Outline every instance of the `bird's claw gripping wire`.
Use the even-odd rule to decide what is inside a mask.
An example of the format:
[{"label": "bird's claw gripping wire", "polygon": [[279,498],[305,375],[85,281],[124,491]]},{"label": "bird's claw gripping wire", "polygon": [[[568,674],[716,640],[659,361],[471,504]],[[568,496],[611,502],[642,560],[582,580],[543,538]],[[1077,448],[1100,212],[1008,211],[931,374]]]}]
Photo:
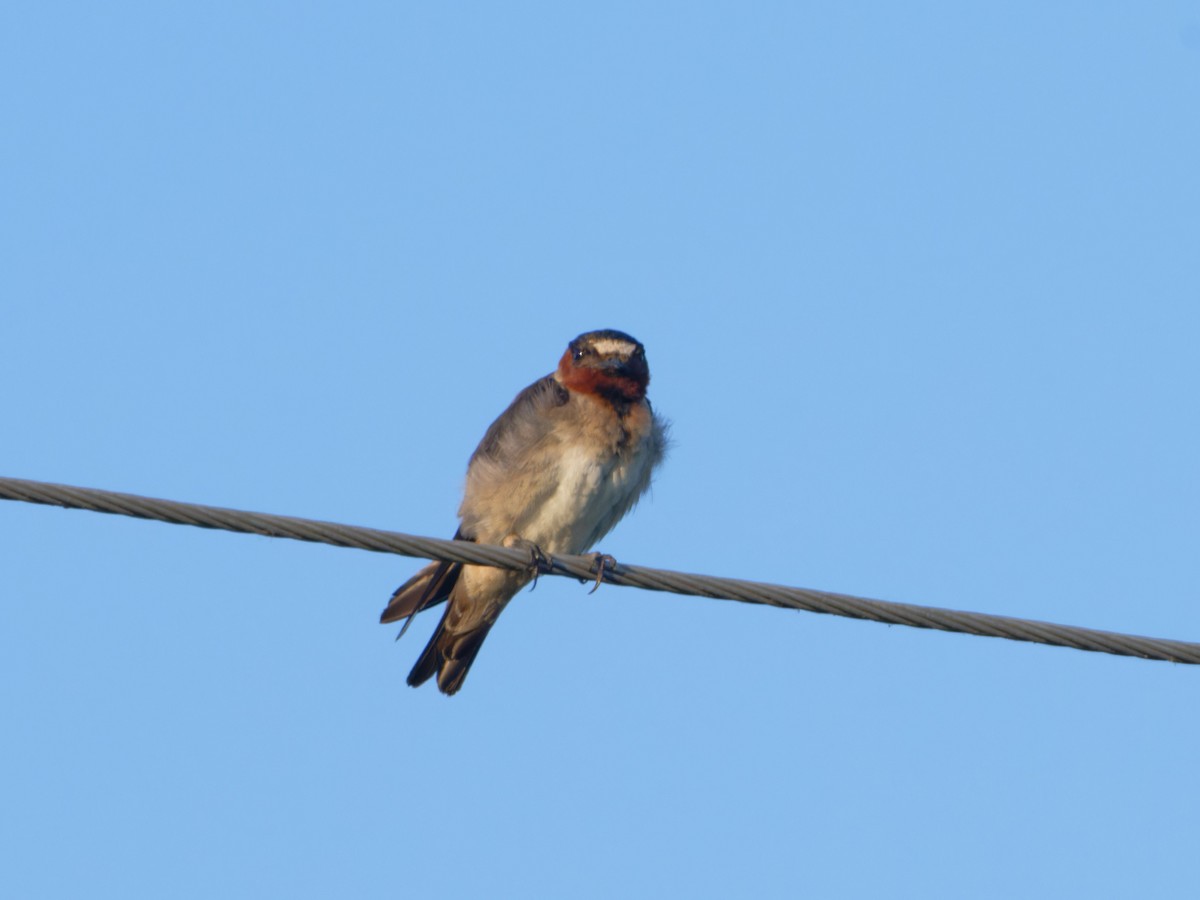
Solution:
[{"label": "bird's claw gripping wire", "polygon": [[606,570],[614,570],[618,564],[615,558],[608,554],[598,552],[591,554],[596,572],[595,582],[592,588],[588,593],[590,595],[596,592],[602,583]]},{"label": "bird's claw gripping wire", "polygon": [[536,543],[515,536],[511,536],[503,541],[503,546],[526,550],[530,555],[530,560],[528,568],[532,573],[531,591],[536,588],[540,574],[552,572],[553,568],[553,561]]}]

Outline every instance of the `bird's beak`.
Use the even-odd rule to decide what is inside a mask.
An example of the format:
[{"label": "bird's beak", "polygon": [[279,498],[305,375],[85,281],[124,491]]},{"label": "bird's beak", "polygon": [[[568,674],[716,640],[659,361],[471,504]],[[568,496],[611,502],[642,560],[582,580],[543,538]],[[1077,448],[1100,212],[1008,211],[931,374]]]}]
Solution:
[{"label": "bird's beak", "polygon": [[645,362],[637,358],[629,358],[611,357],[601,360],[599,366],[603,371],[610,373],[614,376],[638,380],[645,379],[648,374]]}]

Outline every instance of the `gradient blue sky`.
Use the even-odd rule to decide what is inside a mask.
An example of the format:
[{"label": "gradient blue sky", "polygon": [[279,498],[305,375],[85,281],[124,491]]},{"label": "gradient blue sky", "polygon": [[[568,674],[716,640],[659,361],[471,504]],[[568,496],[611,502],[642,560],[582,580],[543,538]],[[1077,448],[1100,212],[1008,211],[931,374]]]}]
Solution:
[{"label": "gradient blue sky", "polygon": [[[10,3],[0,11],[1,474],[450,536],[466,460],[488,423],[584,329],[620,327],[647,344],[655,405],[674,421],[675,448],[651,496],[602,545],[623,561],[1186,639],[1199,639],[1200,9],[1196,3],[606,4]],[[457,698],[403,685],[433,618],[396,644],[375,618],[415,560],[0,502],[0,854],[0,894],[15,897],[731,897],[1021,897],[1187,895],[1196,885],[1200,670],[697,599],[547,580],[512,604]]]}]

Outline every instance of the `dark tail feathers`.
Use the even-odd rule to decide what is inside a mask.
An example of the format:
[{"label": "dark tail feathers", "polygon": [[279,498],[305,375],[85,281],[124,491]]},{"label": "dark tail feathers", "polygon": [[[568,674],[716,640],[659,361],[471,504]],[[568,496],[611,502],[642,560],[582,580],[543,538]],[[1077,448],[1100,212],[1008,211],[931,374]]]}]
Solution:
[{"label": "dark tail feathers", "polygon": [[408,676],[407,683],[413,687],[420,686],[436,674],[439,691],[451,696],[460,689],[470,668],[491,628],[491,623],[484,624],[466,632],[454,633],[447,630],[447,620],[452,610],[448,607],[432,637]]}]

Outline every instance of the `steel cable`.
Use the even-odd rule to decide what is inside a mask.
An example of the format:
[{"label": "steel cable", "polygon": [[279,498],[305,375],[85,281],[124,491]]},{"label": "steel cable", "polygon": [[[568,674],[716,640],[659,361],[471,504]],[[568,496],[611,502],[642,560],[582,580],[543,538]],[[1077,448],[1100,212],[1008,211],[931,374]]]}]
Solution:
[{"label": "steel cable", "polygon": [[[869,599],[843,594],[616,563],[603,569],[604,583],[718,599],[725,599],[894,624],[1067,647],[1081,650],[1200,665],[1200,643],[1152,638],[1017,618]],[[19,501],[116,514],[171,523],[314,542],[407,556],[517,569],[529,568],[531,554],[518,549],[433,538],[287,516],[250,512],[35,481],[0,477],[0,499]],[[595,580],[597,563],[594,556],[549,556],[545,574]]]}]

